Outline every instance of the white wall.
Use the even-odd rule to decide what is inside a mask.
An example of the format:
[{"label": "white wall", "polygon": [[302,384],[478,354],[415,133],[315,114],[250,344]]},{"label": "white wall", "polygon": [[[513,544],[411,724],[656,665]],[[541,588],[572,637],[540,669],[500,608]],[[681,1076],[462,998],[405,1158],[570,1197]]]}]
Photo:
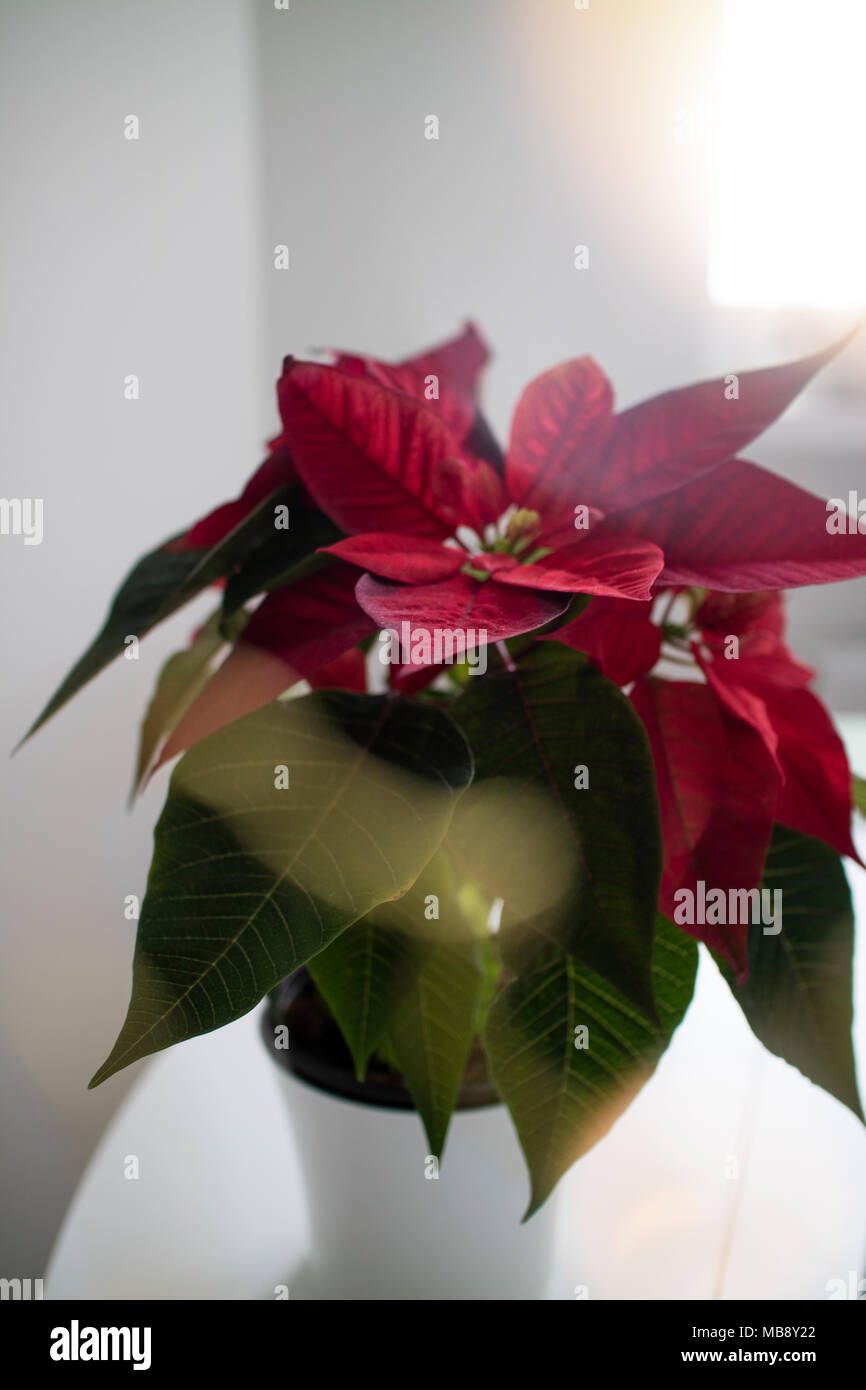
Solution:
[{"label": "white wall", "polygon": [[[517,393],[531,375],[563,358],[590,351],[608,368],[624,401],[691,376],[702,341],[708,182],[708,151],[683,148],[674,141],[676,109],[704,98],[713,69],[719,0],[617,0],[577,12],[569,0],[386,0],[361,5],[354,0],[293,0],[289,13],[258,6],[269,241],[290,243],[293,269],[272,275],[269,339],[272,357],[313,344],[334,343],[397,354],[451,331],[467,314],[478,318],[498,353],[489,383],[493,417],[504,430]],[[575,271],[572,250],[578,242],[590,246],[590,272]],[[425,140],[424,121],[429,113],[440,117],[440,139]]]},{"label": "white wall", "polygon": [[[226,494],[255,466],[273,406],[262,329],[259,181],[254,175],[254,72],[250,6],[241,0],[6,0],[0,9],[2,64],[0,91],[2,287],[0,452],[3,496],[44,498],[44,541],[25,548],[21,537],[1,536],[3,690],[1,749],[10,750],[104,617],[108,597],[134,558]],[[91,1146],[131,1078],[127,1074],[88,1094],[86,1082],[111,1045],[128,997],[134,925],[123,916],[124,895],[142,892],[163,784],[131,815],[126,814],[137,723],[159,662],[193,625],[189,612],[142,646],[141,661],[117,663],[6,765],[3,797],[0,1070],[4,1117],[0,1174],[0,1274],[38,1277],[59,1218]],[[123,379],[130,372],[141,376],[141,400],[124,400]],[[140,141],[123,139],[124,117],[140,116]]]}]

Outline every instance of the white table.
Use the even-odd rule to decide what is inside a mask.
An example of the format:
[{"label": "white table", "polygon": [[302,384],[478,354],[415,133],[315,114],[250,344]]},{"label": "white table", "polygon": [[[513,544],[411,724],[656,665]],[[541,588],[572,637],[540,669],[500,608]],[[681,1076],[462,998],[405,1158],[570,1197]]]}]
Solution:
[{"label": "white table", "polygon": [[[866,1247],[866,1132],[847,1110],[758,1045],[711,962],[703,960],[694,1003],[655,1076],[611,1132],[571,1173],[561,1187],[560,1238],[549,1296],[569,1300],[577,1283],[588,1285],[590,1298],[825,1298],[827,1281],[862,1269]],[[60,1231],[46,1277],[46,1298],[265,1299],[303,1263],[308,1237],[303,1194],[288,1114],[273,1063],[264,1053],[256,1012],[227,1028],[161,1054],[147,1062],[92,1157]],[[857,958],[855,1044],[866,1089],[866,872],[849,865],[861,935]],[[866,717],[839,720],[855,768],[866,772]],[[729,1155],[741,1162],[739,1179],[726,1176]],[[138,1158],[139,1178],[124,1177],[130,1156]],[[866,859],[866,834],[861,823],[858,847]]]}]

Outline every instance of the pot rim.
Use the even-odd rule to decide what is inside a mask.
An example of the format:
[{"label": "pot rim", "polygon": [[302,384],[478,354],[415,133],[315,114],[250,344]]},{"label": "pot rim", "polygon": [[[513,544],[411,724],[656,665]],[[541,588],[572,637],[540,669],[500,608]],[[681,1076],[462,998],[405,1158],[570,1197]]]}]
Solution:
[{"label": "pot rim", "polygon": [[[342,1098],[379,1108],[418,1111],[408,1089],[398,1081],[385,1081],[374,1079],[358,1080],[347,1054],[347,1064],[341,1064],[325,1057],[302,1038],[299,1042],[292,1036],[290,1013],[293,1003],[309,988],[313,987],[309,972],[302,966],[281,982],[277,989],[277,1000],[271,995],[261,1016],[261,1034],[267,1050],[277,1065],[311,1087]],[[454,1110],[486,1108],[502,1103],[491,1081],[464,1083],[460,1088]],[[274,1028],[286,1023],[290,1030],[290,1046],[284,1050],[273,1047]]]}]

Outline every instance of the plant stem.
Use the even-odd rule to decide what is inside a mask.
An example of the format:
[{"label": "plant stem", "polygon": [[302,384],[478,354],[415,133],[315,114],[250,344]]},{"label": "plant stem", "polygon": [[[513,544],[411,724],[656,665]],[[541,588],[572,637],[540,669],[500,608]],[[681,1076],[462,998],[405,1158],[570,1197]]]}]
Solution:
[{"label": "plant stem", "polygon": [[506,669],[511,672],[516,671],[516,666],[512,660],[504,641],[497,641],[495,645],[502,661]]}]

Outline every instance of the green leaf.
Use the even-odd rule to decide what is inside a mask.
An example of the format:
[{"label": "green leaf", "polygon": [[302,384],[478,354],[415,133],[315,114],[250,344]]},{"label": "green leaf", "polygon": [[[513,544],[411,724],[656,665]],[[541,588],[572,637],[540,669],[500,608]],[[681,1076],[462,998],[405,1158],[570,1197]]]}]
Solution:
[{"label": "green leaf", "polygon": [[435,944],[426,956],[421,967],[400,992],[397,1004],[388,1022],[387,1041],[423,1121],[431,1153],[440,1157],[478,1023],[478,1012],[485,978],[479,944],[469,939]]},{"label": "green leaf", "polygon": [[852,778],[852,799],[855,806],[861,815],[866,816],[866,779],[854,774]]},{"label": "green leaf", "polygon": [[472,778],[472,758],[463,736],[444,712],[394,696],[364,696],[331,690],[273,704],[221,728],[191,749],[177,765],[155,834],[155,853],[138,930],[129,1013],[112,1053],[91,1082],[93,1086],[136,1059],[225,1024],[249,1011],[277,982],[325,947],[335,936],[384,901],[399,898],[413,884],[444,838],[456,799]]},{"label": "green leaf", "polygon": [[139,639],[207,587],[224,576],[258,544],[273,533],[273,508],[285,495],[284,488],[266,500],[217,545],[208,550],[177,550],[167,549],[179,536],[142,558],[126,578],[114,598],[104,625],[91,645],[72,669],[21,741],[25,741],[85,685],[123,651],[126,637],[134,636]]},{"label": "green leaf", "polygon": [[[655,775],[646,733],[628,699],[580,654],[552,643],[539,644],[519,660],[516,668],[474,679],[450,708],[474,752],[477,786],[460,811],[465,873],[491,896],[505,899],[501,930],[503,956],[518,970],[534,952],[550,943],[609,980],[652,1017],[653,1009],[650,969],[661,866],[661,846]],[[530,795],[536,803],[524,817],[525,835],[513,830],[515,810]],[[576,787],[580,766],[587,768],[588,787]]]},{"label": "green leaf", "polygon": [[352,1053],[361,1080],[373,1051],[386,1055],[401,1073],[423,1119],[432,1153],[440,1156],[478,1022],[479,1003],[485,981],[484,958],[475,923],[466,916],[447,838],[408,893],[397,902],[385,903],[341,934],[310,962],[310,971],[331,1010]]},{"label": "green leaf", "polygon": [[659,914],[652,967],[660,1026],[610,983],[551,945],[538,953],[494,1001],[489,1013],[484,1041],[494,1083],[510,1111],[530,1171],[531,1197],[524,1221],[542,1205],[566,1170],[607,1132],[651,1074],[691,1002],[698,957],[697,944]]},{"label": "green leaf", "polygon": [[310,974],[333,1014],[353,1058],[358,1079],[363,1080],[372,1054],[382,1048],[388,1021],[402,991],[421,967],[424,954],[422,939],[413,931],[405,929],[396,911],[410,898],[410,893],[393,905],[384,905],[348,928],[309,962]]},{"label": "green leaf", "polygon": [[854,930],[850,891],[840,857],[825,844],[782,826],[776,826],[765,866],[763,888],[781,891],[782,929],[778,934],[765,934],[762,922],[749,925],[749,977],[739,990],[726,967],[722,970],[755,1035],[773,1053],[789,1063],[864,1119],[858,1092],[852,1040],[852,966]]},{"label": "green leaf", "polygon": [[190,647],[171,656],[162,667],[141,728],[133,792],[140,786],[161,743],[175,728],[209,678],[212,662],[225,642],[220,630],[221,613],[218,609],[202,627]]}]

